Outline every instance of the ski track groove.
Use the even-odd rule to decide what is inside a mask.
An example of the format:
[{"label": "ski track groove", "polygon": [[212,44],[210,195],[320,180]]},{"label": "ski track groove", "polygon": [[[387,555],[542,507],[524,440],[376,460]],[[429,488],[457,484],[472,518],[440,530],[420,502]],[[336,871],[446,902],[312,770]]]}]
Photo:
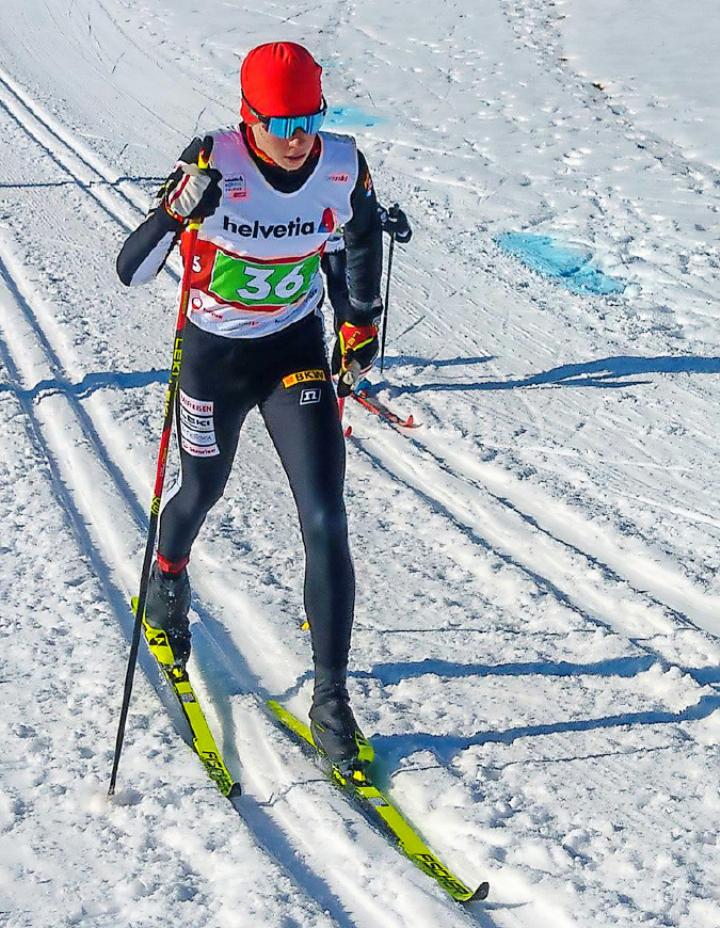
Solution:
[{"label": "ski track groove", "polygon": [[[87,193],[107,216],[128,232],[132,231],[138,219],[138,212],[144,214],[143,199],[129,194],[125,188],[133,186],[120,175],[113,177],[111,172],[104,172],[97,158],[72,139],[49,114],[44,113],[0,66],[0,104],[13,121],[47,154],[48,158],[70,177],[83,192]],[[118,214],[116,197],[120,198],[125,209],[124,218]],[[72,164],[73,160],[79,163],[79,168]],[[116,196],[110,195],[111,189]]]},{"label": "ski track groove", "polygon": [[[717,639],[716,626],[711,621],[708,626],[701,620],[694,619],[687,613],[673,606],[664,599],[661,591],[653,591],[653,580],[646,574],[639,578],[640,584],[633,582],[625,575],[621,574],[619,566],[611,564],[567,539],[560,536],[542,524],[537,516],[525,511],[515,500],[511,491],[502,496],[490,488],[489,483],[481,477],[471,476],[469,467],[461,463],[459,454],[445,448],[444,457],[428,443],[413,435],[406,435],[408,439],[418,451],[423,451],[444,474],[486,495],[493,506],[503,508],[524,522],[533,531],[539,532],[555,545],[566,548],[570,555],[583,559],[590,567],[598,569],[603,574],[603,579],[617,585],[625,584],[631,592],[642,600],[665,611],[681,626],[704,632]],[[715,607],[715,602],[703,603],[703,594],[696,594],[697,608],[708,613]],[[574,513],[579,524],[583,516]],[[536,506],[542,505],[542,500],[538,498]],[[687,586],[692,586],[688,581],[682,578]],[[447,460],[452,459],[452,466]]]},{"label": "ski track groove", "polygon": [[[582,597],[576,592],[565,592],[562,579],[556,581],[533,566],[524,555],[503,542],[488,540],[487,530],[481,531],[477,526],[482,524],[482,509],[471,506],[461,495],[444,488],[441,494],[424,466],[420,476],[420,469],[408,464],[397,450],[397,443],[389,453],[390,444],[386,435],[382,443],[383,451],[378,450],[381,444],[377,441],[371,451],[354,437],[353,444],[368,460],[372,466],[419,497],[429,508],[439,511],[468,542],[492,554],[504,563],[523,574],[539,589],[548,593],[574,613],[585,623],[610,630],[630,641],[634,646],[648,654],[664,669],[675,667],[694,678],[699,685],[714,685],[706,680],[703,669],[688,668],[662,653],[654,642],[652,632],[659,636],[666,630],[660,625],[648,634],[649,640],[622,627],[612,616],[614,604],[610,601],[603,610],[582,604]],[[582,557],[592,567],[598,567],[606,580],[618,583],[621,579],[613,570],[579,549],[556,537],[538,525],[532,517],[516,509],[511,502],[498,497],[487,488],[472,481],[466,481],[489,495],[491,502],[503,506],[551,541],[570,551],[571,555]],[[643,601],[660,608],[676,624],[695,630],[702,629],[687,617],[643,591],[634,588],[622,578],[629,591]],[[441,471],[455,480],[463,480],[416,437],[400,433],[417,448],[428,452],[430,458]],[[479,517],[475,519],[468,509],[476,508]],[[600,588],[594,593],[601,598],[607,594]],[[386,430],[387,426],[374,423],[375,429]]]},{"label": "ski track groove", "polygon": [[[297,815],[282,817],[286,835],[256,801],[248,797],[248,817],[241,813],[242,820],[251,828],[259,846],[286,875],[296,889],[328,911],[339,928],[351,928],[344,903],[311,864],[295,856],[288,840],[310,851],[309,840]],[[119,218],[105,189],[97,189],[72,166],[72,157],[116,193],[137,213],[141,209],[128,194],[118,189],[108,175],[97,168],[36,110],[0,69],[0,106],[35,143],[94,200],[97,207],[125,229],[133,228],[133,221]],[[82,499],[82,488],[74,482],[74,473],[63,467],[38,413],[30,391],[18,391],[18,398],[29,420],[39,445],[50,466],[55,493],[82,550],[88,552],[93,568],[124,631],[129,637],[131,624],[127,593],[118,587],[91,534],[93,510],[85,515],[75,499]],[[41,350],[52,376],[58,383],[70,385],[64,365],[43,328],[33,305],[32,284],[25,285],[12,268],[20,263],[6,255],[7,244],[0,239],[0,279]],[[77,396],[69,391],[62,394],[99,464],[107,473],[141,534],[147,531],[147,518],[137,497],[100,436],[91,417]],[[361,922],[394,928],[393,913],[365,894],[364,890],[340,873],[343,889],[353,901],[355,910],[366,908]],[[187,740],[179,714],[171,711],[172,704],[150,656],[141,651],[141,665],[171,716],[178,733]],[[25,381],[14,359],[18,352],[7,339],[0,341],[0,356],[18,387]],[[340,795],[322,803],[324,809],[344,818],[346,801]],[[469,915],[443,899],[450,922],[460,924],[467,923]],[[233,668],[229,668],[222,650],[208,633],[213,649],[222,656],[237,685],[242,689],[246,683]],[[395,850],[387,848],[387,861],[412,868]],[[420,885],[413,874],[414,889],[426,896],[433,884],[421,885],[427,878],[420,875]],[[32,123],[29,127],[18,112],[19,106],[25,109]],[[303,796],[303,808],[311,811],[315,803]],[[323,780],[323,784],[332,796],[333,788]],[[54,143],[42,138],[43,132],[52,137]],[[57,149],[59,145],[69,150],[71,156]],[[373,829],[358,815],[364,826],[374,833]],[[316,770],[308,760],[306,766]]]}]

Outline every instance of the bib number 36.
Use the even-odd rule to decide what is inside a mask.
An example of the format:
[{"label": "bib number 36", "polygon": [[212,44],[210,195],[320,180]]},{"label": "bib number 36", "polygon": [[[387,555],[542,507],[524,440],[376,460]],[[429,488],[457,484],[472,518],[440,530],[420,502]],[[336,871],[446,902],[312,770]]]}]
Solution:
[{"label": "bib number 36", "polygon": [[251,301],[265,301],[274,294],[282,299],[291,298],[299,294],[306,282],[299,266],[294,266],[289,273],[273,285],[271,281],[276,272],[275,268],[263,268],[247,266],[246,273],[249,278],[244,287],[238,289],[237,294],[242,300]]},{"label": "bib number 36", "polygon": [[296,263],[268,264],[256,264],[218,252],[214,264],[210,286],[211,291],[225,301],[231,303],[239,302],[245,305],[262,305],[275,306],[293,302],[309,289],[311,282],[319,267],[319,256],[313,255]]}]

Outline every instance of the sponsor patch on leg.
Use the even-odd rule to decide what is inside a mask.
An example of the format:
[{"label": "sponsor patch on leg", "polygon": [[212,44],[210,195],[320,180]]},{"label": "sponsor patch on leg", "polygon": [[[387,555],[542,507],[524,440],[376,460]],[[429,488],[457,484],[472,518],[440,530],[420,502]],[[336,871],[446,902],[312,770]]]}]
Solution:
[{"label": "sponsor patch on leg", "polygon": [[327,372],[322,369],[312,369],[308,370],[300,371],[288,375],[283,378],[283,386],[287,389],[297,384],[312,382],[326,382],[329,378]]},{"label": "sponsor patch on leg", "polygon": [[199,457],[207,457],[220,455],[220,451],[216,441],[214,425],[214,401],[200,400],[191,397],[180,389],[180,412],[179,419],[180,443],[183,450],[189,455]]},{"label": "sponsor patch on leg", "polygon": [[321,389],[317,386],[312,388],[306,388],[301,391],[299,403],[301,405],[306,405],[319,403],[321,398]]}]

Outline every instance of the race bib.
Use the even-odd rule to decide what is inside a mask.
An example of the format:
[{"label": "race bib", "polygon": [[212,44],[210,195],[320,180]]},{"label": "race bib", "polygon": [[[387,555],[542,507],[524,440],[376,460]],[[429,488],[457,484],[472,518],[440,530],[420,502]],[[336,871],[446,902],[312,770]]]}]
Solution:
[{"label": "race bib", "polygon": [[261,263],[230,255],[218,250],[215,257],[208,287],[208,291],[226,303],[241,303],[248,306],[283,306],[297,301],[308,291],[315,276],[319,273],[320,258],[317,253],[299,260],[274,263]]}]

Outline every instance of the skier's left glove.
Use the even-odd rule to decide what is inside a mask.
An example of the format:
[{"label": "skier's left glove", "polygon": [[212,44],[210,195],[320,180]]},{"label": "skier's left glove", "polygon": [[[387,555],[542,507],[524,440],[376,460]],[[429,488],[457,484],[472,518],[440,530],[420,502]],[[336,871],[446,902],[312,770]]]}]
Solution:
[{"label": "skier's left glove", "polygon": [[406,244],[412,239],[412,230],[406,215],[397,203],[388,210],[381,206],[377,209],[383,231],[394,237],[396,241],[402,244]]},{"label": "skier's left glove", "polygon": [[379,349],[378,328],[374,322],[359,327],[345,321],[339,328],[334,348],[332,362],[332,373],[338,375],[338,396],[343,397],[348,395],[362,376],[370,370],[378,354]]}]

